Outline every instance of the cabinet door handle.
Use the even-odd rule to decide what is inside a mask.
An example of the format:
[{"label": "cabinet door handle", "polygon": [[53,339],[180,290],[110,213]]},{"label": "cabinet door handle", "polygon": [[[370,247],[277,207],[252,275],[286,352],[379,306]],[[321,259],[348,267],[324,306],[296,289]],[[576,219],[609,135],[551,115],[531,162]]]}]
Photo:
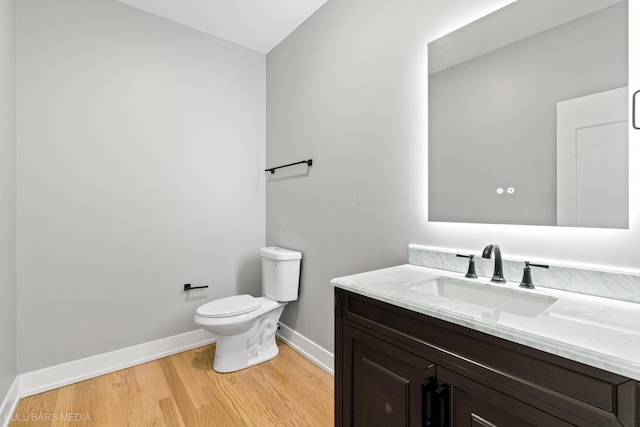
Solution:
[{"label": "cabinet door handle", "polygon": [[430,377],[422,386],[423,398],[422,413],[423,427],[444,427],[448,426],[448,421],[449,417],[448,410],[448,390],[449,386],[445,384],[438,386],[437,381],[434,377]]},{"label": "cabinet door handle", "polygon": [[432,412],[433,426],[438,427],[448,427],[449,411],[448,392],[449,384],[442,384],[435,389],[432,394]]},{"label": "cabinet door handle", "polygon": [[437,382],[435,378],[431,376],[422,386],[422,423],[423,427],[433,427],[437,426],[433,422],[432,418],[434,409],[433,408],[433,393],[437,387]]}]

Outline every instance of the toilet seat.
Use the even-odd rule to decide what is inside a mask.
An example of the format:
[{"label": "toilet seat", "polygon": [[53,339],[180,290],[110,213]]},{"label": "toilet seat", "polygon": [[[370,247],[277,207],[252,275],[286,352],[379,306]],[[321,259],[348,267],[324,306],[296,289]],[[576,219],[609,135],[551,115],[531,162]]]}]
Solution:
[{"label": "toilet seat", "polygon": [[260,300],[250,295],[244,294],[214,300],[199,307],[196,312],[197,315],[206,318],[214,318],[229,317],[248,313],[257,310],[260,306]]}]

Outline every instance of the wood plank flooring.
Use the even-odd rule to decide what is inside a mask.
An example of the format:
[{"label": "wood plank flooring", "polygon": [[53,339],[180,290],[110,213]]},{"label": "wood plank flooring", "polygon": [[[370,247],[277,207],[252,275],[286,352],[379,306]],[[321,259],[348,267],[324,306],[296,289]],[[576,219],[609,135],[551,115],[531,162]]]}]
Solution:
[{"label": "wood plank flooring", "polygon": [[199,348],[22,399],[13,415],[10,427],[26,426],[43,427],[68,426],[72,427],[97,426],[103,427],[140,426],[192,427],[207,426],[223,427],[260,426],[328,427],[333,425],[333,377],[282,342],[278,341],[280,353],[276,358],[251,368],[228,374],[215,373],[212,369],[215,344]]}]

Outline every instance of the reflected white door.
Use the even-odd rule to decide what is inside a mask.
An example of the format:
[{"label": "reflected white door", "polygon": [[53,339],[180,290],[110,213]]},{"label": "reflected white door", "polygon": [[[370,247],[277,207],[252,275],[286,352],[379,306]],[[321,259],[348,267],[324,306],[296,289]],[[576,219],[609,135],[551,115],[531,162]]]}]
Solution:
[{"label": "reflected white door", "polygon": [[616,89],[557,103],[557,225],[564,226],[619,228],[628,228],[628,87]]}]

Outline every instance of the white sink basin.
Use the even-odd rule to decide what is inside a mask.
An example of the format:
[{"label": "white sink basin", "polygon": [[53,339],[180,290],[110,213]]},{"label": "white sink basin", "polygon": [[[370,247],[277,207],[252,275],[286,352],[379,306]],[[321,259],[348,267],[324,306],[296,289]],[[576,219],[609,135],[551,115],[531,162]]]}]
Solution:
[{"label": "white sink basin", "polygon": [[529,291],[519,289],[516,284],[514,289],[474,281],[445,277],[437,277],[410,286],[410,289],[430,295],[442,297],[490,309],[498,316],[501,311],[526,317],[535,317],[541,313],[559,299],[548,295],[533,294]]}]

